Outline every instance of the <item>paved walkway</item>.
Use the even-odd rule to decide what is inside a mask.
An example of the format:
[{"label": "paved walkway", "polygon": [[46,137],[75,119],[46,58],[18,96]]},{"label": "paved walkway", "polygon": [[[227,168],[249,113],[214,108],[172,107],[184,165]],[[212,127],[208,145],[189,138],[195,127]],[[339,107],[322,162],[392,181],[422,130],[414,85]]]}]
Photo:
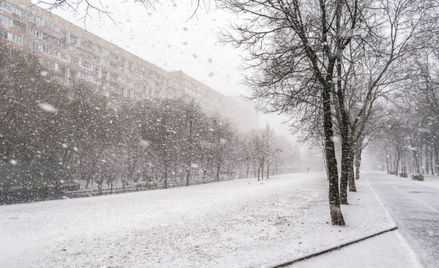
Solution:
[{"label": "paved walkway", "polygon": [[369,239],[343,248],[337,251],[333,251],[307,260],[298,262],[288,267],[295,268],[319,268],[323,267],[328,268],[380,268],[387,268],[391,267],[404,268],[412,268],[421,267],[414,256],[413,252],[401,236],[399,232],[396,230]]},{"label": "paved walkway", "polygon": [[[364,174],[362,175],[362,182],[366,181],[370,181],[368,184],[372,186],[374,191],[368,191],[378,199],[383,201],[381,203],[386,209],[391,210],[390,214],[395,220],[399,228],[401,224],[404,231],[402,235],[400,229],[382,234],[371,238],[313,258],[295,263],[286,267],[299,268],[318,268],[322,267],[329,268],[338,268],[342,267],[359,268],[375,268],[379,267],[384,268],[391,267],[406,268],[427,267],[439,267],[439,266],[427,266],[425,260],[422,265],[419,260],[419,250],[415,253],[413,249],[413,241],[408,241],[406,233],[407,225],[402,224],[399,215],[395,216],[394,210],[403,211],[402,214],[409,218],[416,213],[410,212],[405,207],[404,202],[388,200],[399,199],[401,194],[393,189],[400,187],[405,188],[408,192],[412,191],[412,184],[421,188],[426,186],[419,183],[411,181],[407,178],[403,180],[381,173]],[[425,196],[425,201],[431,200],[429,196]],[[351,193],[351,198],[355,198],[356,193]],[[417,222],[410,218],[409,222]],[[408,201],[409,205],[416,203]],[[413,191],[421,191],[420,189]],[[430,251],[427,255],[431,255]],[[426,191],[426,188],[421,190]],[[412,207],[417,208],[417,205]]]},{"label": "paved walkway", "polygon": [[371,174],[364,174],[363,178],[367,179],[397,224],[400,232],[414,251],[422,265],[427,268],[439,267],[439,188],[428,186],[428,183],[413,181],[409,178],[402,178],[385,174],[369,173]]}]

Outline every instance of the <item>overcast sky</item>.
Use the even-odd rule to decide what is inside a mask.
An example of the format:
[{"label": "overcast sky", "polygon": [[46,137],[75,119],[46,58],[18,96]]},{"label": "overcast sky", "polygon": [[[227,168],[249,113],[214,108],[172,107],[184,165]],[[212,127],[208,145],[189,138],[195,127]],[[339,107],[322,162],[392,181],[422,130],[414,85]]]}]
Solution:
[{"label": "overcast sky", "polygon": [[146,8],[143,4],[132,1],[110,0],[105,0],[103,8],[111,13],[111,19],[104,15],[99,16],[97,12],[93,12],[83,23],[84,10],[76,14],[68,9],[57,9],[52,12],[100,37],[107,40],[132,53],[168,71],[182,70],[187,74],[202,82],[225,95],[249,94],[245,86],[241,84],[243,78],[239,71],[241,63],[239,56],[240,52],[234,49],[229,45],[225,45],[218,42],[220,29],[226,27],[229,21],[235,21],[239,15],[216,9],[214,1],[208,6],[202,5],[195,16],[191,18],[196,6],[187,0],[165,1],[152,7]]}]

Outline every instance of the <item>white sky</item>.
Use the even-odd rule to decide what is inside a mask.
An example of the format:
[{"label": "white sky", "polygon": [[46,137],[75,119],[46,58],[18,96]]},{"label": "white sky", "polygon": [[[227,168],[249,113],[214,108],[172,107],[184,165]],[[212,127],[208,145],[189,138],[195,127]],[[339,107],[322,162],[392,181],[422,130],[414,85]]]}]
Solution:
[{"label": "white sky", "polygon": [[[146,8],[143,4],[132,1],[105,0],[103,8],[111,13],[111,19],[104,15],[99,16],[97,12],[92,12],[84,24],[84,10],[75,15],[71,10],[53,10],[54,13],[104,39],[109,41],[134,54],[168,71],[182,70],[189,75],[211,87],[225,95],[249,95],[246,87],[241,84],[243,78],[239,71],[241,63],[239,56],[240,51],[233,49],[231,45],[224,45],[219,42],[219,32],[221,28],[227,27],[229,21],[237,20],[238,16],[223,10],[217,10],[213,0],[209,6],[203,6],[198,11],[195,17],[191,18],[196,6],[187,0],[165,1],[155,4],[153,8]],[[90,1],[101,7],[98,1]]]}]

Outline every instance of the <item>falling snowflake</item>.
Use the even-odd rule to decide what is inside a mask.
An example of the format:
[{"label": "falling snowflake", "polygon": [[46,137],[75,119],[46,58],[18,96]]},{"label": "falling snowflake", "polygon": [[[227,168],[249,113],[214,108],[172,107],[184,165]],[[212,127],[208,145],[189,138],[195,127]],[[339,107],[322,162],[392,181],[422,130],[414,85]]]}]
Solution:
[{"label": "falling snowflake", "polygon": [[149,142],[144,140],[140,140],[139,144],[144,147],[147,147],[151,144]]},{"label": "falling snowflake", "polygon": [[52,105],[45,103],[41,103],[37,105],[43,110],[47,112],[51,112],[53,113],[57,112],[57,109],[52,106]]}]

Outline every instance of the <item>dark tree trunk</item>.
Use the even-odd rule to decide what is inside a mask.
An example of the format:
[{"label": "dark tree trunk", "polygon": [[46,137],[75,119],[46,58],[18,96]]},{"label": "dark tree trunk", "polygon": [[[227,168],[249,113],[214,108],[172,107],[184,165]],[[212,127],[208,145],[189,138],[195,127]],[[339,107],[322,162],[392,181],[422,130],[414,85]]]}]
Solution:
[{"label": "dark tree trunk", "polygon": [[435,159],[435,166],[436,170],[435,170],[438,175],[439,173],[439,153],[437,141],[439,139],[437,138],[436,137],[434,145]]},{"label": "dark tree trunk", "polygon": [[192,141],[193,123],[193,118],[190,118],[189,121],[189,149],[187,165],[186,170],[187,174],[186,175],[186,186],[189,186],[190,177],[191,173],[192,157],[192,146],[193,141]]},{"label": "dark tree trunk", "polygon": [[349,157],[349,169],[348,173],[349,173],[348,177],[349,181],[349,191],[352,192],[356,192],[356,186],[354,172],[354,155],[355,155],[353,150],[351,150]]},{"label": "dark tree trunk", "polygon": [[[360,178],[360,168],[361,162],[362,148],[359,148],[356,153],[355,158],[355,165],[356,179],[359,180]],[[387,166],[388,166],[388,158],[386,157]],[[389,170],[388,167],[387,168],[387,170]]]},{"label": "dark tree trunk", "polygon": [[337,88],[336,93],[338,101],[338,107],[340,115],[340,130],[342,150],[341,165],[340,191],[340,203],[344,205],[348,205],[347,192],[348,187],[350,164],[352,167],[352,161],[350,160],[352,148],[349,135],[349,117],[345,108],[344,99],[344,95],[342,91],[341,80],[341,63],[339,59],[337,61]]},{"label": "dark tree trunk", "polygon": [[325,148],[326,167],[329,178],[328,177],[329,185],[329,201],[331,220],[332,224],[341,226],[345,225],[345,223],[341,209],[340,203],[339,184],[338,174],[337,167],[337,163],[333,139],[333,128],[331,110],[330,85],[325,85],[322,90],[323,110],[323,120],[325,140],[324,148]]},{"label": "dark tree trunk", "polygon": [[164,188],[167,189],[168,187],[168,177],[167,166],[165,166],[164,175]]},{"label": "dark tree trunk", "polygon": [[420,172],[420,166],[418,156],[418,154],[416,150],[413,151],[413,155],[415,162],[415,171],[418,175]]},{"label": "dark tree trunk", "polygon": [[260,165],[259,164],[257,172],[258,176],[258,181],[260,181],[260,175],[261,171],[260,173],[261,169]]},{"label": "dark tree trunk", "polygon": [[267,166],[266,179],[269,179],[270,168],[270,164],[271,163],[267,162]]},{"label": "dark tree trunk", "polygon": [[221,164],[219,163],[217,163],[217,167],[216,178],[217,183],[219,181],[220,175]]}]

